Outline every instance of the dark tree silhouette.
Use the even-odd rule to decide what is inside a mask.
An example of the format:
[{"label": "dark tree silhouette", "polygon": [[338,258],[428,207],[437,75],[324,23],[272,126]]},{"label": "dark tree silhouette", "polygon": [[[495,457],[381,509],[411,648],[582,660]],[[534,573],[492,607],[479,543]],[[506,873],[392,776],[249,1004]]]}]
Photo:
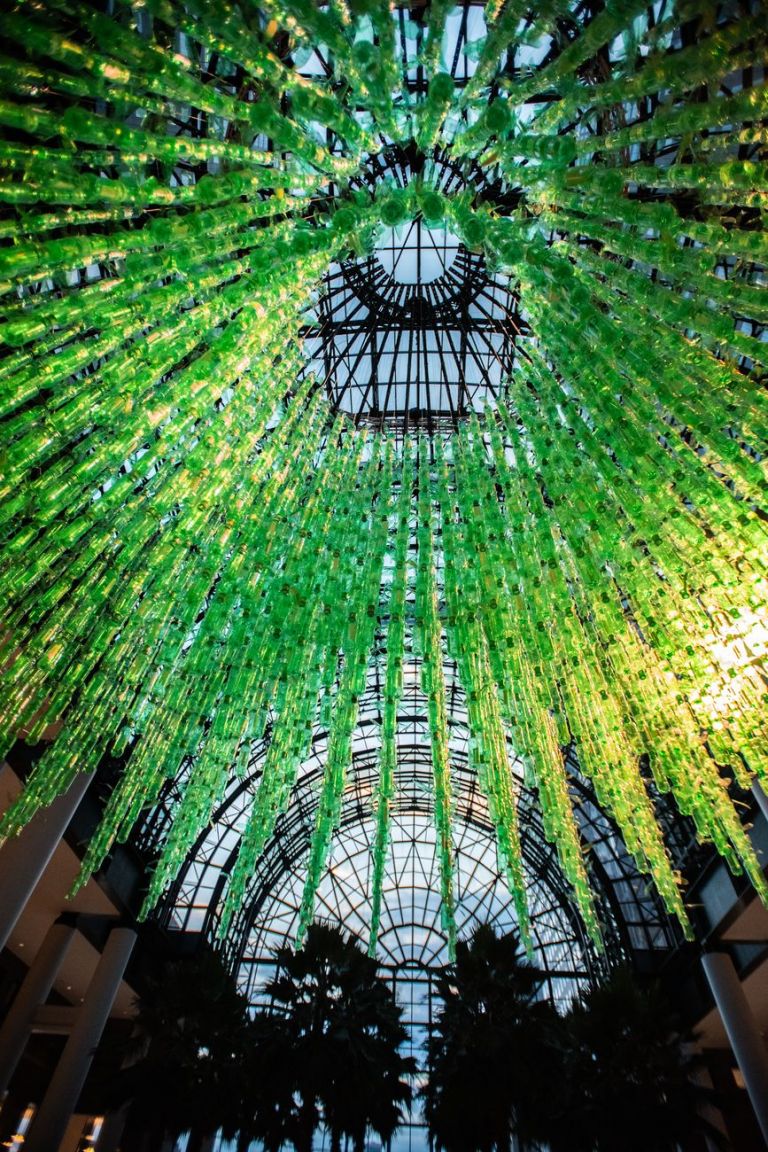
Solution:
[{"label": "dark tree silhouette", "polygon": [[497,937],[491,926],[478,926],[470,941],[457,944],[456,960],[438,979],[437,989],[442,1005],[428,1048],[428,1081],[424,1091],[426,1120],[435,1143],[449,1152],[486,1152],[509,1149],[513,1131],[524,1141],[537,1139],[543,1127],[541,1114],[561,1072],[560,1020],[548,1002],[535,999],[541,984],[540,974],[526,961],[517,933]]},{"label": "dark tree silhouette", "polygon": [[234,981],[216,954],[206,952],[189,959],[168,964],[159,975],[149,978],[138,1002],[134,1033],[124,1054],[128,1061],[108,1089],[114,1106],[129,1103],[124,1147],[127,1151],[161,1148],[164,1138],[191,1130],[190,1150],[221,1127],[233,1135],[244,1112],[254,1112],[242,1103],[254,1089],[244,1072],[253,1048],[253,1028],[247,1013],[247,1000],[237,992]]},{"label": "dark tree silhouette", "polygon": [[259,1125],[270,1119],[272,1141],[291,1140],[298,1152],[309,1152],[314,1132],[322,1120],[329,1129],[332,1149],[340,1149],[343,1136],[351,1139],[356,1150],[363,1148],[368,1127],[386,1141],[401,1122],[401,1106],[410,1103],[411,1090],[407,1076],[415,1070],[413,1062],[398,1051],[408,1035],[401,1021],[402,1013],[386,980],[378,974],[377,966],[355,939],[328,925],[312,924],[302,950],[280,949],[277,953],[278,973],[266,990],[272,1001],[271,1013],[256,1025],[262,1029],[261,1052],[274,1052],[268,1073],[272,1078],[275,1106],[271,1117],[257,1117],[255,1126],[261,1139],[267,1139]]},{"label": "dark tree silhouette", "polygon": [[711,1092],[691,1080],[696,1061],[690,1050],[691,1035],[682,1028],[678,1018],[657,986],[640,987],[628,969],[617,969],[601,987],[588,991],[574,1006],[565,1021],[567,1058],[564,1078],[547,1114],[549,1125],[546,1135],[552,1152],[672,1152],[679,1147],[690,1148],[697,1134],[707,1133],[716,1144],[722,1141],[721,1135],[700,1112],[713,1097]]}]

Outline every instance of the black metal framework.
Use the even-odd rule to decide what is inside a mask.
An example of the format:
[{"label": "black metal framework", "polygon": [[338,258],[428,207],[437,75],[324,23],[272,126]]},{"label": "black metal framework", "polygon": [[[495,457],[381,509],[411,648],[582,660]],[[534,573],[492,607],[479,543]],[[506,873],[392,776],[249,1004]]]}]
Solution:
[{"label": "black metal framework", "polygon": [[[529,332],[521,310],[517,286],[507,274],[489,272],[482,254],[469,252],[444,224],[429,224],[419,216],[396,227],[381,230],[372,255],[333,265],[325,277],[315,310],[316,321],[303,331],[308,369],[324,384],[334,411],[342,410],[358,423],[380,426],[441,428],[454,425],[469,413],[497,401],[512,370],[517,339]],[[401,189],[422,179],[445,196],[469,189],[477,202],[490,196],[491,189],[477,165],[459,166],[442,153],[426,156],[414,146],[388,148],[372,159],[353,187],[374,194],[387,184]]]},{"label": "black metal framework", "polygon": [[[599,956],[590,943],[575,910],[553,846],[546,841],[534,793],[524,782],[522,766],[510,747],[510,765],[518,790],[525,866],[529,878],[534,940],[548,994],[563,1004],[611,960],[670,947],[677,936],[645,879],[639,875],[609,819],[602,813],[573,756],[567,758],[572,789],[578,797],[577,813],[605,931],[607,957]],[[394,973],[403,969],[433,972],[447,962],[446,937],[441,927],[432,818],[433,797],[427,702],[420,688],[420,664],[410,657],[404,668],[405,689],[398,720],[398,789],[393,811],[393,848],[389,859],[379,946],[380,961]],[[281,817],[251,882],[245,903],[220,945],[253,999],[257,999],[274,949],[295,935],[306,858],[316,815],[317,786],[326,758],[328,733],[316,730],[310,755],[301,769],[290,807]],[[381,672],[378,662],[372,667],[355,734],[340,828],[336,836],[330,866],[318,894],[318,913],[367,938],[370,903],[370,854],[379,751]],[[475,924],[488,920],[508,929],[516,922],[512,902],[498,867],[494,828],[469,759],[469,733],[464,696],[451,661],[446,663],[451,765],[455,802],[453,823],[457,870],[457,919],[460,935],[467,935]],[[250,773],[231,787],[167,897],[161,913],[167,925],[200,932],[216,940],[221,895],[236,856],[268,744],[267,739],[255,746]],[[172,781],[160,806],[145,826],[142,845],[149,850],[175,805],[177,785]]]},{"label": "black metal framework", "polygon": [[[427,92],[429,79],[423,65],[430,0],[396,0],[392,13],[395,26],[395,50],[402,89],[412,97],[420,97]],[[486,35],[485,0],[457,0],[445,21],[441,67],[451,75],[457,88],[464,88],[471,80],[476,68],[474,48]],[[558,21],[558,33],[563,43],[558,43],[553,35],[545,35],[538,46],[514,44],[505,52],[500,74],[513,79],[525,77],[532,68],[542,67],[557,56],[573,34],[573,29],[589,22],[599,11],[603,4],[585,1],[574,5],[572,19]],[[321,79],[330,77],[333,71],[325,46],[315,46],[307,59],[304,52],[294,53],[288,45],[278,45],[282,57],[300,72]],[[521,15],[522,28],[527,31],[534,23],[538,14],[535,4]],[[669,9],[670,0],[662,0],[657,6],[661,12]]]}]

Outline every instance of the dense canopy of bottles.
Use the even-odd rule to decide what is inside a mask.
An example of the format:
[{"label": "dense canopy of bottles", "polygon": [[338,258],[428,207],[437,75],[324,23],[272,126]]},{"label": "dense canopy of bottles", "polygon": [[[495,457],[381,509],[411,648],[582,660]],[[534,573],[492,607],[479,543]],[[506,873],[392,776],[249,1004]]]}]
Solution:
[{"label": "dense canopy of bottles", "polygon": [[[316,730],[330,733],[300,920],[305,931],[339,822],[361,696],[374,674],[381,679],[380,773],[373,811],[371,947],[375,945],[396,775],[404,659],[417,662],[428,703],[444,923],[454,937],[451,767],[444,662],[454,659],[467,702],[472,754],[524,935],[527,917],[512,757],[522,759],[589,932],[600,935],[562,755],[567,745],[670,910],[686,921],[682,893],[654,813],[653,792],[670,793],[700,834],[765,894],[763,875],[728,789],[768,772],[766,435],[768,423],[764,216],[768,194],[768,89],[743,78],[765,55],[767,29],[760,5],[615,1],[586,20],[572,0],[489,0],[460,70],[446,52],[463,14],[442,0],[417,11],[364,0],[114,0],[111,16],[80,0],[19,0],[0,15],[0,323],[1,511],[0,725],[3,747],[58,732],[1,828],[10,834],[109,752],[126,764],[84,861],[87,876],[173,777],[184,783],[146,904],[157,901],[265,730],[271,743],[224,899],[224,929],[290,796]],[[329,265],[369,250],[380,230],[417,217],[444,224],[517,285],[529,328],[500,401],[448,429],[380,429],[331,412],[323,385],[304,371],[301,332]],[[382,147],[412,141],[425,156],[422,178],[405,187],[354,182]],[[485,171],[498,203],[463,189],[446,196],[429,182],[435,153]],[[326,66],[302,67],[313,49]]]}]

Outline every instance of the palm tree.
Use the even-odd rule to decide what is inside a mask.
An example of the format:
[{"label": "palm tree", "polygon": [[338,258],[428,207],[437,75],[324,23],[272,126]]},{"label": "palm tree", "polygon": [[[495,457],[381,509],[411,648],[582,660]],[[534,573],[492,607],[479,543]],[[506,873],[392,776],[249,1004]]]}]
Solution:
[{"label": "palm tree", "polygon": [[696,1063],[690,1049],[691,1035],[685,1031],[657,985],[641,988],[628,968],[616,969],[604,984],[585,993],[566,1017],[567,1043],[566,1075],[548,1116],[550,1124],[547,1136],[552,1152],[672,1152],[679,1147],[689,1147],[698,1134],[705,1133],[717,1144],[723,1137],[701,1114],[701,1107],[711,1101],[712,1094],[690,1079]]},{"label": "palm tree", "polygon": [[458,943],[455,962],[440,975],[436,988],[443,1005],[428,1044],[428,1081],[424,1091],[426,1116],[433,1141],[448,1152],[505,1152],[510,1148],[513,1132],[523,1141],[536,1140],[540,1134],[546,1098],[559,1077],[561,1054],[559,1017],[547,1001],[537,1000],[542,976],[525,960],[517,932],[498,937],[490,925],[478,926],[469,942]]},{"label": "palm tree", "polygon": [[134,1032],[124,1056],[131,1060],[108,1087],[113,1105],[129,1104],[124,1146],[126,1150],[160,1149],[166,1136],[174,1137],[191,1130],[189,1151],[221,1127],[233,1134],[244,1111],[243,1102],[254,1089],[244,1072],[253,1045],[252,1027],[247,1011],[247,1000],[236,991],[235,983],[216,954],[204,951],[189,959],[167,964],[159,974],[147,979],[138,1004]]},{"label": "palm tree", "polygon": [[306,1122],[298,1094],[293,1040],[283,1019],[265,1011],[259,1011],[252,1022],[252,1043],[244,1064],[245,1077],[253,1089],[242,1099],[240,1111],[232,1126],[239,1130],[238,1152],[247,1152],[252,1140],[258,1140],[263,1146],[265,1152],[277,1152],[291,1142],[297,1148],[301,1146],[302,1121]]},{"label": "palm tree", "polygon": [[402,1013],[386,980],[379,974],[375,960],[369,957],[356,939],[331,926],[315,924],[309,928],[303,949],[280,948],[277,953],[278,973],[266,990],[272,1001],[271,1013],[260,1021],[263,1050],[278,1054],[269,1067],[276,1104],[272,1117],[256,1116],[255,1125],[261,1139],[264,1120],[273,1120],[272,1139],[291,1140],[298,1152],[308,1152],[321,1117],[330,1132],[332,1150],[340,1149],[343,1136],[351,1139],[356,1150],[362,1150],[368,1127],[388,1141],[402,1119],[401,1106],[410,1102],[411,1088],[407,1078],[416,1066],[398,1050],[408,1036],[401,1020]]}]

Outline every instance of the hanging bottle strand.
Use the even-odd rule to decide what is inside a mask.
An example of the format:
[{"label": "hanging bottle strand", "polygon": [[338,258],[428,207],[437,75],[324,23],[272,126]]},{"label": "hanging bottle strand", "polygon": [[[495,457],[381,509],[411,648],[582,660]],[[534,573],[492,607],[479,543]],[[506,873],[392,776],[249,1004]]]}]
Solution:
[{"label": "hanging bottle strand", "polygon": [[[617,78],[612,76],[590,86],[588,96],[577,86],[562,99],[540,109],[535,120],[537,131],[549,133],[597,110],[617,105],[637,103],[664,90],[668,102],[712,82],[713,78],[725,75],[727,68],[747,67],[754,60],[764,33],[757,15],[727,25],[708,27],[704,19],[699,19],[699,35],[692,43],[664,46],[663,50],[654,50],[649,33],[656,32],[657,42],[664,32],[662,26],[646,27],[638,44],[647,51],[638,70],[631,72],[625,68]],[[691,5],[690,17],[706,15],[703,3],[696,12]],[[665,21],[669,29],[680,16],[676,13]]]},{"label": "hanging bottle strand", "polygon": [[384,882],[388,852],[392,806],[396,794],[398,757],[397,732],[398,711],[403,691],[403,665],[405,645],[406,609],[410,578],[409,548],[411,537],[411,510],[414,476],[411,442],[406,439],[403,449],[396,510],[396,523],[392,570],[386,618],[386,652],[379,760],[379,775],[375,804],[375,837],[371,848],[372,866],[369,953],[375,955],[382,910]]},{"label": "hanging bottle strand", "polygon": [[[534,607],[536,628],[545,632],[544,664],[558,687],[558,708],[577,746],[580,766],[593,783],[598,800],[619,824],[625,842],[641,871],[651,871],[657,888],[671,910],[675,910],[682,923],[686,918],[677,885],[645,786],[637,771],[637,758],[642,750],[622,726],[619,703],[601,660],[599,648],[578,615],[559,561],[549,513],[517,424],[510,419],[504,422],[515,456],[515,478],[503,458],[497,459],[504,495],[519,506],[524,525],[530,526],[532,538],[525,542],[529,571],[525,592]],[[535,429],[525,425],[525,433],[536,451]]]},{"label": "hanging bottle strand", "polygon": [[[248,505],[243,492],[243,512],[251,520],[250,537],[243,540],[219,579],[213,594],[226,608],[222,614],[226,642],[222,656],[225,660],[236,639],[238,659],[225,666],[225,682],[205,701],[197,694],[202,714],[214,717],[209,730],[200,736],[206,743],[206,752],[182,788],[181,799],[152,878],[145,906],[148,911],[177,872],[191,839],[196,838],[209,821],[226,788],[233,765],[246,761],[236,772],[246,770],[252,743],[261,738],[267,722],[267,703],[258,696],[264,685],[259,676],[264,666],[254,606],[264,600],[270,565],[275,565],[275,536],[268,530],[277,510],[285,505],[289,484],[311,505],[310,483],[314,478],[314,467],[324,430],[322,405],[317,392],[309,411],[304,414],[303,429],[299,437],[298,420],[288,419],[284,422],[292,432],[293,455],[284,455],[261,489],[257,485],[258,476],[252,473],[248,482]],[[148,764],[179,762],[185,751],[180,747],[161,747],[152,731],[142,744],[140,753]],[[210,653],[200,645],[198,661],[186,659],[185,678],[193,688],[198,676],[203,676]],[[244,717],[233,716],[231,705],[236,700],[248,701]],[[174,725],[176,742],[179,737],[178,725]],[[212,628],[219,622],[211,615]],[[206,623],[212,606],[209,599]]]},{"label": "hanging bottle strand", "polygon": [[[10,617],[14,631],[5,646],[18,645],[22,639],[24,624],[30,610],[33,614],[25,627],[39,626],[42,613],[48,612],[53,605],[40,596],[40,590],[36,586],[41,578],[48,581],[56,573],[56,568],[51,569],[50,564],[57,557],[57,566],[64,571],[63,580],[72,582],[82,562],[82,555],[76,556],[74,569],[69,567],[68,549],[76,545],[82,550],[85,532],[91,528],[95,529],[103,518],[103,535],[99,538],[103,540],[102,546],[113,550],[114,532],[114,521],[107,518],[112,509],[102,507],[102,500],[95,500],[84,493],[86,508],[82,517],[71,521],[67,543],[60,537],[53,539],[44,534],[39,539],[41,555],[33,547],[25,555],[26,567],[16,559],[16,564],[21,568],[17,585],[20,596],[16,617]],[[155,519],[146,517],[140,498],[137,506],[130,502],[121,506],[118,513],[119,518],[126,520],[133,515],[139,532],[151,536],[155,530]],[[273,376],[271,384],[271,401],[257,394],[257,399],[264,401],[263,420],[268,419],[280,394],[280,386],[285,389],[291,384],[277,372]],[[25,659],[16,662],[13,673],[21,691],[27,694],[31,689]],[[48,633],[29,639],[32,649],[39,647],[40,651],[50,651],[51,637]],[[205,410],[193,407],[187,414],[187,426],[199,433],[196,422]],[[240,345],[236,350],[239,369],[248,367],[247,346]],[[79,613],[86,612],[90,597],[78,604],[71,603],[70,610]],[[122,538],[127,545],[133,537],[138,547],[143,543],[141,537],[127,530]],[[98,583],[97,570],[89,567],[86,578],[93,585]],[[154,493],[151,487],[148,493],[148,506],[153,509],[157,506],[152,498]],[[63,619],[59,613],[56,629],[61,632],[65,627]],[[188,456],[187,466],[194,465],[195,453]],[[116,461],[110,477],[113,481],[119,465]],[[156,510],[162,523],[163,509],[162,503]],[[107,506],[112,502],[108,493],[102,499]],[[57,651],[56,664],[60,663],[63,652]],[[252,390],[247,382],[243,390],[246,395]],[[121,449],[118,461],[126,458]],[[94,484],[93,478],[88,476],[88,485]],[[136,476],[132,475],[131,483],[136,484]],[[129,548],[124,554],[130,558],[131,553]],[[27,602],[34,598],[34,608]],[[258,335],[253,345],[259,346]],[[9,701],[7,706],[12,707],[14,702]],[[179,428],[178,420],[173,427]],[[115,481],[112,488],[119,486]]]},{"label": "hanging bottle strand", "polygon": [[[224,490],[222,503],[214,502],[185,527],[183,519],[169,522],[169,531],[179,538],[172,564],[157,555],[155,565],[146,570],[142,563],[147,544],[139,537],[139,546],[129,548],[129,557],[139,568],[120,584],[120,571],[110,572],[111,583],[106,590],[97,583],[98,596],[81,596],[91,614],[101,603],[104,625],[97,616],[97,625],[112,630],[104,639],[104,651],[98,653],[100,670],[108,679],[108,690],[98,676],[90,678],[86,693],[68,723],[69,739],[54,745],[32,777],[49,788],[67,785],[67,774],[77,770],[77,740],[80,735],[97,736],[103,749],[123,726],[136,736],[147,726],[153,739],[171,741],[171,732],[149,725],[153,707],[165,704],[161,684],[166,678],[172,687],[167,703],[180,698],[177,666],[200,636],[201,628],[195,629],[195,620],[219,577],[220,566],[230,555],[229,538],[219,530],[202,565],[197,544],[201,535],[213,531],[231,511],[232,490]],[[259,478],[270,466],[270,452],[258,454],[250,481],[259,492]],[[20,799],[27,806],[39,801],[32,786]],[[62,714],[54,710],[56,684],[53,698],[48,706],[52,719]],[[138,698],[131,709],[126,693],[138,692]],[[182,593],[175,608],[171,588]],[[154,765],[168,765],[167,759],[155,759]],[[291,431],[288,421],[279,438]],[[142,682],[153,668],[148,687]],[[189,506],[197,508],[193,492]],[[239,488],[246,477],[240,476],[236,483]],[[111,588],[114,601],[104,594]],[[15,817],[8,813],[9,828]],[[249,445],[242,445],[246,459]]]},{"label": "hanging bottle strand", "polygon": [[367,552],[362,555],[345,604],[347,624],[342,653],[343,668],[339,675],[328,742],[328,750],[309,853],[306,878],[300,906],[297,942],[301,944],[314,916],[317,890],[326,870],[333,836],[340,824],[347,774],[352,756],[352,737],[357,722],[359,702],[365,687],[380,606],[381,583],[392,502],[392,450],[389,442],[380,436],[366,470],[370,477],[370,486],[363,489],[362,517],[359,528],[368,541]]},{"label": "hanging bottle strand", "polygon": [[452,796],[448,739],[446,693],[442,644],[443,632],[440,615],[433,535],[434,530],[430,446],[425,438],[418,440],[418,512],[415,617],[415,631],[417,651],[421,660],[421,685],[427,700],[434,784],[434,813],[441,892],[441,919],[451,957],[455,954],[456,934],[454,880],[454,854],[452,824]]},{"label": "hanging bottle strand", "polygon": [[[339,550],[344,531],[352,527],[354,507],[350,492],[357,478],[363,443],[352,436],[336,462],[317,473],[314,498],[306,501],[297,528],[295,563],[283,570],[278,552],[275,556],[276,611],[258,615],[269,623],[260,652],[277,692],[273,708],[276,718],[265,763],[228,885],[220,925],[222,936],[243,899],[261,853],[273,831],[277,818],[288,806],[300,766],[311,746],[315,723],[327,730],[330,719],[324,697],[324,671],[329,665],[335,675],[346,621],[342,613],[356,556],[353,549]],[[287,644],[274,645],[285,636]]]},{"label": "hanging bottle strand", "polygon": [[[518,797],[515,793],[508,746],[496,687],[491,674],[488,637],[482,626],[483,617],[472,557],[479,555],[468,539],[470,522],[464,517],[460,528],[454,521],[454,509],[441,439],[434,440],[444,571],[448,647],[457,662],[459,677],[466,695],[470,733],[470,768],[476,772],[480,789],[488,801],[490,817],[495,826],[500,855],[515,904],[521,936],[528,951],[532,948],[517,808]],[[470,471],[468,491],[454,497],[460,504],[464,495],[472,504],[473,512],[481,508],[475,480]],[[456,489],[462,483],[454,469]]]},{"label": "hanging bottle strand", "polygon": [[[681,439],[676,451],[671,437],[666,445],[648,432],[658,414],[649,405],[644,413],[637,397],[628,405],[616,403],[605,389],[600,397],[601,407],[613,410],[597,414],[601,429],[612,428],[611,451],[620,453],[623,468],[643,486],[626,493],[627,507],[633,507],[638,520],[638,540],[651,549],[667,581],[676,579],[689,610],[700,616],[691,633],[698,638],[697,650],[679,647],[679,624],[667,639],[674,672],[688,682],[695,697],[712,683],[713,665],[716,677],[725,675],[725,667],[718,668],[718,659],[729,665],[734,656],[730,644],[723,645],[732,625],[715,625],[724,612],[734,625],[745,614],[745,637],[757,626],[754,640],[760,651],[760,630],[756,623],[765,612],[764,531],[761,519],[738,502],[702,458]],[[595,367],[594,351],[588,359],[571,342],[557,354],[559,335],[548,332],[548,345],[572,379],[579,372],[590,373]],[[653,521],[648,522],[650,507],[643,499],[644,473],[654,476],[659,498]],[[720,742],[721,716],[703,713],[700,718],[711,740]],[[669,520],[664,535],[659,533],[656,517],[665,500],[669,506]],[[759,754],[760,741],[749,737],[743,751],[749,758]],[[638,592],[647,600],[648,594],[663,597],[664,591],[654,582]],[[747,707],[752,735],[757,736],[758,713]],[[613,367],[600,356],[601,374],[609,379]],[[727,727],[737,732],[742,721],[737,711]],[[750,657],[744,654],[747,681],[744,686],[749,698]],[[698,527],[693,509],[702,508],[706,522]],[[583,381],[594,401],[597,395],[592,382]],[[656,610],[649,609],[650,626],[653,630]],[[626,391],[629,383],[622,379],[621,388]],[[625,435],[616,433],[623,424]],[[716,639],[722,628],[723,642]],[[724,758],[733,763],[733,754]]]}]

